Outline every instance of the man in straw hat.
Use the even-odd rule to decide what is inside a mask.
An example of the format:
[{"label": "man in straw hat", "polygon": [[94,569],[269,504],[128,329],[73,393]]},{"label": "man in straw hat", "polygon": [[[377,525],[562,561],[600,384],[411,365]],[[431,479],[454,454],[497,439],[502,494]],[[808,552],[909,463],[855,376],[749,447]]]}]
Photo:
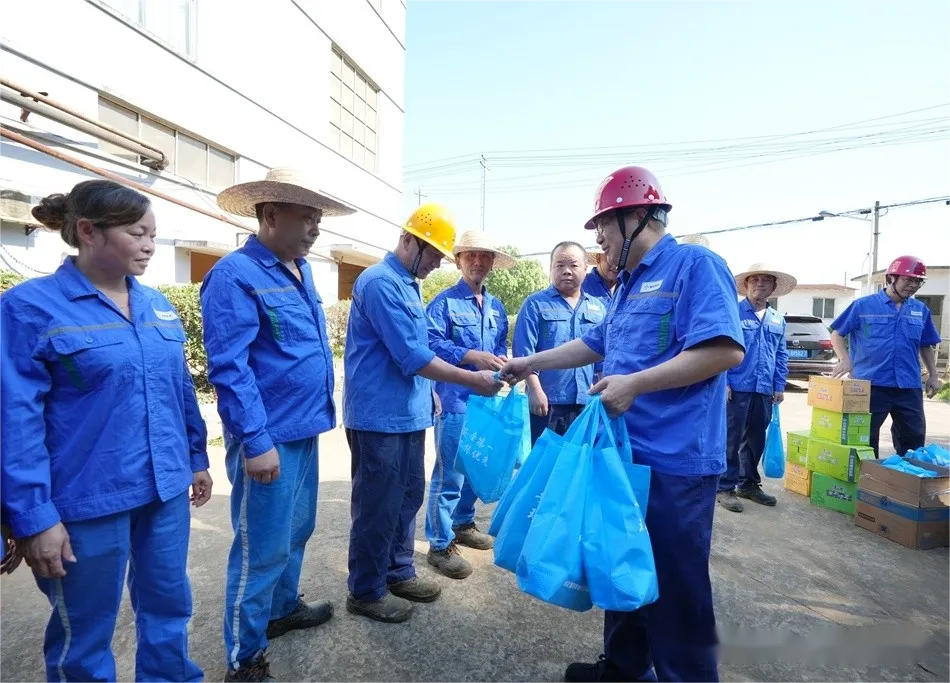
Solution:
[{"label": "man in straw hat", "polygon": [[[513,340],[513,356],[527,356],[555,348],[582,337],[605,318],[606,308],[599,299],[581,290],[587,257],[584,247],[575,242],[560,242],[551,252],[550,287],[531,295],[525,300],[518,314]],[[575,368],[545,370],[525,378],[531,416],[532,443],[536,442],[546,427],[563,435],[590,400],[588,391],[594,382],[594,363]]]},{"label": "man in straw hat", "polygon": [[743,505],[739,497],[767,506],[775,506],[776,498],[762,491],[758,467],[763,453],[773,405],[783,402],[788,369],[785,335],[786,324],[783,316],[768,306],[768,298],[786,296],[798,283],[793,276],[758,263],[735,276],[738,294],[746,297],[738,304],[746,352],[743,363],[727,372],[727,470],[719,481],[717,502],[731,512],[742,512]]},{"label": "man in straw hat", "polygon": [[406,222],[397,247],[380,262],[364,271],[355,281],[345,349],[344,425],[353,460],[347,611],[384,622],[403,622],[411,616],[413,602],[432,602],[441,594],[438,582],[417,577],[413,562],[416,516],[424,498],[424,464],[425,430],[433,424],[434,408],[431,380],[463,386],[480,395],[495,396],[502,385],[491,370],[469,370],[444,362],[429,346],[427,324],[418,282],[437,268],[443,257],[452,256],[455,242],[455,223],[444,207],[433,203],[420,206]]},{"label": "man in straw hat", "polygon": [[[587,264],[594,266],[586,276],[582,286],[583,291],[598,299],[603,305],[605,310],[609,308],[611,299],[617,282],[618,274],[617,268],[609,263],[602,249],[598,248],[587,252]],[[603,361],[594,364],[594,382],[599,381],[603,370]]]},{"label": "man in straw hat", "polygon": [[200,290],[209,378],[216,390],[227,450],[226,463],[231,485],[231,516],[235,534],[227,566],[224,629],[229,682],[270,680],[266,652],[268,641],[294,629],[314,627],[332,618],[333,608],[329,602],[304,603],[297,591],[305,547],[315,527],[318,477],[318,435],[335,427],[333,358],[329,348],[323,307],[306,258],[318,237],[322,217],[353,214],[355,210],[327,196],[299,171],[272,169],[264,180],[234,185],[217,196],[221,208],[238,215],[258,218],[259,230],[241,248],[219,260],[205,278]]},{"label": "man in straw hat", "polygon": [[[516,265],[516,260],[498,249],[480,229],[462,233],[452,250],[457,268],[462,272],[461,281],[436,296],[427,308],[429,347],[445,362],[470,370],[499,371],[507,360],[508,321],[503,303],[485,290],[484,281],[494,268],[510,268]],[[434,386],[442,406],[441,415],[436,418],[435,432],[437,456],[430,483],[428,507],[426,513],[426,533],[430,546],[427,563],[449,578],[464,579],[472,573],[472,566],[460,553],[457,546],[461,545],[480,550],[489,550],[493,544],[492,537],[479,531],[474,523],[476,495],[462,474],[456,470],[455,463],[470,389],[454,383],[439,382]]]}]

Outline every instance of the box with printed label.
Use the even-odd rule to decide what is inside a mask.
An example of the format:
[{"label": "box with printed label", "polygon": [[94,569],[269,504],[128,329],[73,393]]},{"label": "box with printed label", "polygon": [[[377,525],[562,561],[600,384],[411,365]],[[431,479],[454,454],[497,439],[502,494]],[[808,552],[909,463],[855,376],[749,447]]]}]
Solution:
[{"label": "box with printed label", "polygon": [[870,413],[870,382],[862,380],[843,379],[820,376],[811,376],[809,380],[808,397],[807,402],[809,406],[841,413]]},{"label": "box with printed label", "polygon": [[854,515],[857,495],[857,483],[850,483],[841,481],[818,472],[811,472],[811,503],[817,506],[826,508],[850,515]]},{"label": "box with printed label", "polygon": [[808,497],[811,492],[811,483],[810,472],[803,466],[789,462],[786,466],[784,486],[786,490]]},{"label": "box with printed label", "polygon": [[815,438],[810,438],[807,455],[807,468],[812,471],[820,473],[845,482],[855,482],[859,480],[862,461],[874,459],[874,454],[872,448],[844,445]]},{"label": "box with printed label", "polygon": [[841,444],[861,446],[868,446],[870,438],[871,417],[870,413],[841,413],[817,408],[812,410],[811,436],[828,441]]},{"label": "box with printed label", "polygon": [[787,462],[803,466],[807,466],[807,450],[810,432],[807,430],[803,431],[791,431],[787,432],[787,439],[786,458]]}]

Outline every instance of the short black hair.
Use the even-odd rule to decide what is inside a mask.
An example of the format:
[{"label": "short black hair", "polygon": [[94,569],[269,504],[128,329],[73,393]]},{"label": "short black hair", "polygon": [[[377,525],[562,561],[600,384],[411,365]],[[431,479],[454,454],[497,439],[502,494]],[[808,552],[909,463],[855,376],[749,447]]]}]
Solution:
[{"label": "short black hair", "polygon": [[574,241],[562,241],[553,248],[550,255],[550,261],[553,265],[555,255],[559,251],[569,248],[577,248],[584,254],[586,263],[586,249],[578,243]]}]

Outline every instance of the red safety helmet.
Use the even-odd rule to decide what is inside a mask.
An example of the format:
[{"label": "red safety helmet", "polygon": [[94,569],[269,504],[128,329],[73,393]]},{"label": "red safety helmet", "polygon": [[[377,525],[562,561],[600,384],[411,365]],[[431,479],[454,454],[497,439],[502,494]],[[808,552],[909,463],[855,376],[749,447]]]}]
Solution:
[{"label": "red safety helmet", "polygon": [[630,166],[619,169],[606,178],[598,188],[595,196],[594,213],[584,226],[590,231],[596,227],[595,220],[601,216],[616,209],[657,206],[655,218],[666,224],[666,213],[672,208],[665,196],[656,177],[647,169],[635,166]]},{"label": "red safety helmet", "polygon": [[895,259],[888,267],[886,271],[886,276],[904,276],[918,278],[923,280],[926,279],[926,265],[917,257],[910,255],[903,255]]}]

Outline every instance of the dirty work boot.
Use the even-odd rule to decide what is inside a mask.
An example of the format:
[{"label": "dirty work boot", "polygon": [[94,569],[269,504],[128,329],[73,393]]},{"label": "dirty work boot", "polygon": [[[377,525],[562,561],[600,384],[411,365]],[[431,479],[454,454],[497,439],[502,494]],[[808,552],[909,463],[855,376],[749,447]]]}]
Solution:
[{"label": "dirty work boot", "polygon": [[457,527],[453,527],[456,542],[461,545],[478,550],[488,550],[493,548],[494,540],[492,536],[481,532],[474,522]]},{"label": "dirty work boot", "polygon": [[717,502],[724,508],[732,512],[742,512],[744,508],[742,502],[738,500],[735,490],[730,490],[717,493]]},{"label": "dirty work boot", "polygon": [[388,588],[391,594],[412,602],[428,603],[436,600],[439,596],[441,592],[441,588],[435,581],[424,579],[418,577],[414,577],[405,581],[389,584]]},{"label": "dirty work boot", "polygon": [[333,605],[329,602],[321,602],[305,603],[302,599],[298,599],[297,607],[288,615],[279,619],[269,621],[266,633],[268,640],[277,638],[292,630],[311,628],[323,624],[331,619],[334,612]]},{"label": "dirty work boot", "polygon": [[736,493],[739,497],[747,499],[765,506],[775,506],[777,502],[776,498],[762,491],[758,485],[754,487],[746,488],[739,488]]},{"label": "dirty work boot", "polygon": [[615,666],[606,659],[605,655],[601,655],[596,663],[573,663],[568,666],[564,675],[564,680],[570,683],[583,683],[601,681],[621,681]]},{"label": "dirty work boot", "polygon": [[463,558],[454,540],[443,550],[437,550],[430,548],[427,555],[427,561],[429,565],[433,567],[440,573],[449,578],[456,579],[464,579],[471,575],[473,568],[469,562]]},{"label": "dirty work boot", "polygon": [[225,683],[232,682],[268,682],[277,680],[270,673],[269,666],[264,653],[260,653],[256,659],[241,663],[237,669],[228,668],[225,679]]},{"label": "dirty work boot", "polygon": [[411,615],[413,607],[409,601],[387,592],[383,597],[376,601],[366,602],[358,600],[350,594],[347,598],[346,607],[348,612],[367,617],[374,620],[387,623],[398,623],[406,621]]}]

